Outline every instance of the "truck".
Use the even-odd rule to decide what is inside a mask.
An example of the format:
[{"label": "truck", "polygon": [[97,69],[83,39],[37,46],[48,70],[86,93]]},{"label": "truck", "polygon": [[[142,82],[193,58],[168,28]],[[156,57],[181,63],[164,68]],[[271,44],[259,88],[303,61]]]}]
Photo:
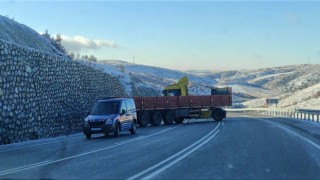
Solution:
[{"label": "truck", "polygon": [[170,85],[164,88],[163,93],[164,96],[154,97],[133,97],[135,103],[137,114],[137,122],[139,126],[144,127],[150,124],[154,126],[159,126],[162,122],[167,125],[175,123],[182,123],[184,119],[195,119],[212,118],[217,121],[223,120],[226,116],[226,111],[221,108],[232,105],[232,91],[231,87],[217,88],[211,88],[211,95],[188,95],[188,78],[185,76],[180,79],[178,83]]}]

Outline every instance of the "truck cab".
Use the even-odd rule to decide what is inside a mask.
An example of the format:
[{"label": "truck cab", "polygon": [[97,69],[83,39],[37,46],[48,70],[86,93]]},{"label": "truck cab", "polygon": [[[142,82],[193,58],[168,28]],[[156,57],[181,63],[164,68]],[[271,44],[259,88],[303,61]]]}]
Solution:
[{"label": "truck cab", "polygon": [[137,120],[137,116],[135,104],[133,98],[106,98],[97,100],[93,106],[91,111],[88,116],[84,119],[83,128],[83,132],[87,139],[90,139],[92,134],[103,133],[107,135],[111,132],[115,137],[119,136],[120,131],[125,131],[127,130],[131,132],[132,135],[136,133]]},{"label": "truck cab", "polygon": [[163,93],[164,96],[187,96],[188,94],[188,78],[185,76],[183,77],[175,84],[170,85],[164,88]]}]

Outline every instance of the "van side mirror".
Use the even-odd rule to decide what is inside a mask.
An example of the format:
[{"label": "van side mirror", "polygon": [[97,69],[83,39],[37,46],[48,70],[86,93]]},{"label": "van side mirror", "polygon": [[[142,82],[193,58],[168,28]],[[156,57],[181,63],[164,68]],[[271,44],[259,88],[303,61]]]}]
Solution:
[{"label": "van side mirror", "polygon": [[122,115],[124,115],[126,113],[124,109],[122,109],[121,114]]}]

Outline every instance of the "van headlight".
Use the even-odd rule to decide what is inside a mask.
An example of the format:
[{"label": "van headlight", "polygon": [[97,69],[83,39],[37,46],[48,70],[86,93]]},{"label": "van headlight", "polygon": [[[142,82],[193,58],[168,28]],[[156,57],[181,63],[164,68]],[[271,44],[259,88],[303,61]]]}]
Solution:
[{"label": "van headlight", "polygon": [[89,122],[86,118],[84,121],[84,126],[88,126],[89,124]]},{"label": "van headlight", "polygon": [[108,118],[107,120],[106,118],[106,124],[112,124],[112,119]]},{"label": "van headlight", "polygon": [[83,125],[88,126],[89,124],[89,119],[87,118],[85,118],[83,124]]}]

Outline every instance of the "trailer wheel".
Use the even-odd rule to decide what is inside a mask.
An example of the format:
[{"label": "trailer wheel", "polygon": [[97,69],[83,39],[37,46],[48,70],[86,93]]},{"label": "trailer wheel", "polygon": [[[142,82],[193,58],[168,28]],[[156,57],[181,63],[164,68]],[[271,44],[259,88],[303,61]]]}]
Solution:
[{"label": "trailer wheel", "polygon": [[179,117],[175,118],[174,122],[175,120],[175,123],[180,124],[183,122],[184,118],[182,117]]},{"label": "trailer wheel", "polygon": [[211,114],[213,119],[216,121],[220,121],[224,118],[224,114],[225,114],[223,110],[219,108],[215,108],[217,109],[213,109],[212,114]]},{"label": "trailer wheel", "polygon": [[156,111],[152,114],[151,121],[150,123],[154,126],[159,126],[161,124],[162,120],[162,116],[161,112],[157,111]]},{"label": "trailer wheel", "polygon": [[175,118],[174,117],[174,113],[171,111],[166,111],[164,116],[164,120],[163,120],[166,125],[174,124],[173,123],[173,122]]},{"label": "trailer wheel", "polygon": [[140,119],[139,117],[138,122],[139,126],[143,127],[147,126],[150,122],[150,119],[149,112],[145,111],[144,110],[141,114]]}]

